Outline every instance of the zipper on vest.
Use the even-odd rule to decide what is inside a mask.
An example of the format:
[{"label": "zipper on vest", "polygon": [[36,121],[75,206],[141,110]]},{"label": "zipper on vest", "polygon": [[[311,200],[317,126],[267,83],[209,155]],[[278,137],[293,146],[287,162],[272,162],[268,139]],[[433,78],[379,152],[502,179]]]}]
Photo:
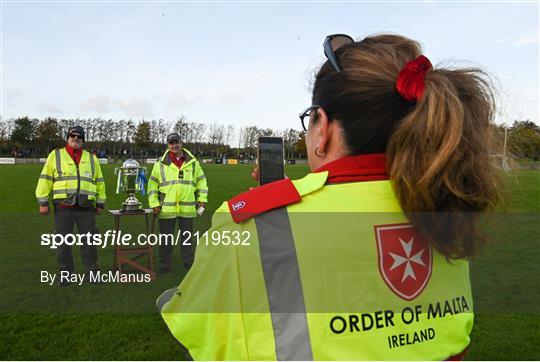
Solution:
[{"label": "zipper on vest", "polygon": [[[79,204],[80,184],[80,175],[79,166],[75,160],[77,175],[77,185],[76,198],[76,202],[77,206]],[[82,159],[82,154],[81,157]]]}]

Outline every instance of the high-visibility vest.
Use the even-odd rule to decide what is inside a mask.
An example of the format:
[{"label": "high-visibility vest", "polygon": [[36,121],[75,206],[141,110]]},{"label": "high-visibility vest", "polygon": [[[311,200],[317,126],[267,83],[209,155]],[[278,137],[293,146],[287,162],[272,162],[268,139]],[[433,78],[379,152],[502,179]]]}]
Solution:
[{"label": "high-visibility vest", "polygon": [[180,169],[170,160],[168,151],[155,163],[148,184],[148,194],[149,206],[152,208],[162,206],[159,218],[173,218],[178,216],[185,217],[196,217],[197,202],[207,203],[208,189],[205,175],[199,163],[193,155],[187,150],[183,148],[183,152],[186,158]]},{"label": "high-visibility vest", "polygon": [[[239,223],[233,221],[234,214],[248,208],[251,201],[262,200],[279,205],[274,199],[292,194],[287,187],[276,194],[276,189],[261,187],[246,193],[246,198],[235,198],[235,202],[224,203],[215,214],[207,237],[200,235],[194,264],[179,286],[163,293],[157,300],[157,305],[170,331],[196,360],[396,360],[422,359],[444,360],[459,354],[468,346],[474,317],[468,263],[463,260],[449,262],[425,241],[408,222],[394,195],[390,180],[324,185],[329,172],[320,172],[292,182],[293,188],[301,197],[300,202],[259,214]],[[238,235],[241,243],[250,245],[233,245]]]},{"label": "high-visibility vest", "polygon": [[104,207],[106,200],[106,195],[104,179],[97,157],[87,151],[83,150],[79,164],[77,165],[65,148],[57,148],[49,154],[41,172],[36,189],[36,198],[41,205],[47,205],[50,193],[52,193],[53,202],[72,206],[77,204],[82,207],[86,207],[93,206],[95,201],[100,207]]},{"label": "high-visibility vest", "polygon": [[167,291],[156,301],[163,317],[172,334],[186,347],[193,358],[199,360],[368,360],[444,359],[459,354],[468,346],[473,322],[473,309],[467,261],[447,262],[444,256],[436,252],[408,222],[394,195],[390,181],[375,181],[325,185],[328,172],[311,173],[297,182],[283,181],[284,188],[278,195],[300,194],[301,202],[264,212],[239,223],[234,222],[232,214],[248,208],[251,201],[265,200],[277,206],[275,186],[258,188],[221,206],[214,215],[208,235],[199,237],[194,264],[178,288]]}]

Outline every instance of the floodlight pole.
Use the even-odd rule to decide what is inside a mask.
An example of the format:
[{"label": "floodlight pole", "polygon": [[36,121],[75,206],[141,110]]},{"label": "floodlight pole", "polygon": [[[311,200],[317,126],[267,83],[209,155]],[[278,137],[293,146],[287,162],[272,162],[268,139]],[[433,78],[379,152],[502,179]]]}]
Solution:
[{"label": "floodlight pole", "polygon": [[506,168],[507,166],[506,154],[507,152],[506,150],[507,146],[507,140],[508,128],[505,123],[504,145],[503,146],[503,161],[502,159],[503,165],[502,163],[503,168]]},{"label": "floodlight pole", "polygon": [[507,137],[508,129],[505,124],[505,133],[504,142],[503,155],[505,159],[506,157],[506,153],[507,141]]},{"label": "floodlight pole", "polygon": [[237,154],[238,152],[237,158],[239,161],[240,157],[240,147],[241,143],[242,131],[242,127],[240,127],[239,138],[238,146],[238,150]]}]

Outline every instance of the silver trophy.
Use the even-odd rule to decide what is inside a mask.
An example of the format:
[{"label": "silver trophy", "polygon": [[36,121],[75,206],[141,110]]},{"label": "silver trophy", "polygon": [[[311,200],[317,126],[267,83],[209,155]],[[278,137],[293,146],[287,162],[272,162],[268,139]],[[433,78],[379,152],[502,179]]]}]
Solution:
[{"label": "silver trophy", "polygon": [[115,174],[118,175],[116,193],[127,192],[129,196],[123,204],[121,211],[138,211],[142,210],[142,204],[135,196],[135,192],[144,192],[144,182],[141,182],[141,179],[146,180],[145,176],[147,172],[146,168],[139,166],[139,163],[135,160],[130,158],[123,163],[122,167],[115,168]]}]

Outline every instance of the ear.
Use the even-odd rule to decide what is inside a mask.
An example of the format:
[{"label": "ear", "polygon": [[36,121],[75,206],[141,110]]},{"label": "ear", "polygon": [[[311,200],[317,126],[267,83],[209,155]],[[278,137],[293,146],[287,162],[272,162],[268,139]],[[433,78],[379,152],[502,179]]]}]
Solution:
[{"label": "ear", "polygon": [[318,119],[316,129],[316,134],[317,146],[322,153],[325,153],[327,150],[332,131],[331,124],[325,111],[321,108],[317,109]]}]

